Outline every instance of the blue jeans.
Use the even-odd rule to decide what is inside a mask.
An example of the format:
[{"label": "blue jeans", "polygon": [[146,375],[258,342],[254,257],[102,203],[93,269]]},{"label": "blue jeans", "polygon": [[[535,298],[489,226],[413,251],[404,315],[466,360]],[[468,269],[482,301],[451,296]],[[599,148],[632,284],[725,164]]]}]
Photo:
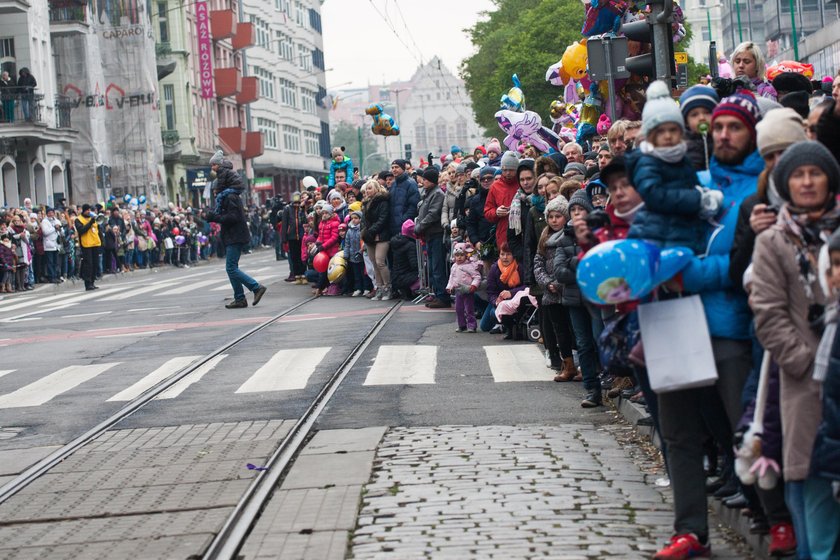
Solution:
[{"label": "blue jeans", "polygon": [[[807,539],[812,560],[822,560],[837,559],[840,555],[840,504],[833,497],[831,485],[831,480],[819,477],[810,477],[804,481],[804,511],[807,518]],[[797,542],[800,537],[797,533]]]},{"label": "blue jeans", "polygon": [[450,296],[446,292],[447,281],[445,248],[443,242],[443,234],[437,234],[426,239],[430,280],[431,287],[437,299],[446,303],[451,303]]},{"label": "blue jeans", "polygon": [[807,560],[811,558],[808,540],[807,536],[808,532],[805,509],[805,500],[804,481],[785,481],[785,501],[791,514],[791,518],[794,526],[794,530],[797,538],[797,560]]},{"label": "blue jeans", "polygon": [[577,345],[577,352],[583,380],[584,389],[588,392],[597,392],[600,398],[601,385],[598,375],[598,361],[596,343],[598,332],[597,326],[588,309],[583,306],[567,306]]},{"label": "blue jeans", "polygon": [[51,282],[57,282],[59,277],[60,268],[59,267],[59,255],[58,251],[45,251],[47,263],[47,276]]},{"label": "blue jeans", "polygon": [[479,324],[479,328],[484,332],[489,332],[497,323],[495,315],[495,305],[488,303],[483,314]]},{"label": "blue jeans", "polygon": [[246,244],[238,243],[226,246],[226,271],[234,292],[234,300],[243,300],[245,297],[243,285],[253,292],[257,290],[260,286],[258,282],[239,269],[239,262],[242,251]]}]

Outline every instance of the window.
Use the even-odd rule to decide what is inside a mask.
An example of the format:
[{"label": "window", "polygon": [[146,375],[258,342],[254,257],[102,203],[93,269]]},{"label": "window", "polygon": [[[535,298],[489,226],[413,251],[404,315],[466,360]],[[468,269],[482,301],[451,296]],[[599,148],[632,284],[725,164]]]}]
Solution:
[{"label": "window", "polygon": [[274,88],[274,77],[272,73],[258,66],[253,66],[253,75],[258,78],[260,98],[271,99],[275,99]]},{"label": "window", "polygon": [[321,34],[322,32],[321,15],[313,8],[309,8],[309,21],[310,27],[318,33]]},{"label": "window", "polygon": [[270,26],[268,22],[254,15],[249,15],[249,20],[254,25],[256,32],[256,44],[261,47],[267,49],[271,48],[270,44],[271,36]]},{"label": "window", "polygon": [[301,70],[312,71],[312,51],[304,45],[300,44],[298,46],[298,55],[299,59],[298,64]]},{"label": "window", "polygon": [[165,120],[165,130],[175,130],[176,126],[175,99],[174,85],[166,84],[163,87],[164,110]]},{"label": "window", "polygon": [[437,147],[442,150],[448,145],[447,142],[448,137],[447,132],[447,126],[446,122],[440,119],[435,122],[435,132]]},{"label": "window", "polygon": [[305,9],[303,5],[300,1],[295,1],[295,21],[297,25],[301,26],[305,26],[306,22],[308,18],[306,14]]},{"label": "window", "polygon": [[291,13],[290,7],[290,0],[275,0],[275,8],[280,11],[288,15]]},{"label": "window", "polygon": [[326,159],[330,158],[331,153],[329,124],[327,122],[321,121],[320,149],[320,156]]},{"label": "window", "polygon": [[316,92],[305,88],[301,88],[301,95],[302,109],[304,113],[316,114]]},{"label": "window", "polygon": [[320,134],[308,131],[304,131],[304,143],[305,153],[308,155],[313,155],[317,156],[320,152]]},{"label": "window", "polygon": [[325,70],[324,52],[317,48],[312,51],[312,58],[314,66],[322,70]]},{"label": "window", "polygon": [[283,147],[287,150],[294,152],[300,152],[300,131],[298,128],[288,125],[283,125]]},{"label": "window", "polygon": [[455,137],[457,140],[459,145],[463,146],[468,144],[467,123],[465,119],[460,117],[456,120],[455,127]]},{"label": "window", "polygon": [[14,38],[6,38],[4,39],[0,39],[0,71],[8,71],[12,77],[17,74],[14,43]]},{"label": "window", "polygon": [[267,148],[277,149],[277,124],[273,121],[259,117],[257,119],[257,129],[264,134],[263,135],[266,149]]},{"label": "window", "polygon": [[294,41],[291,37],[277,30],[276,35],[276,40],[278,44],[278,53],[282,59],[289,61],[293,61],[294,57]]},{"label": "window", "polygon": [[427,134],[426,129],[425,121],[421,120],[417,120],[414,125],[415,129],[416,147],[421,150],[425,150],[428,146]]},{"label": "window", "polygon": [[702,40],[705,41],[710,41],[711,37],[710,30],[708,26],[703,25],[702,27],[701,25]]},{"label": "window", "polygon": [[281,98],[281,104],[296,108],[297,106],[297,96],[295,83],[286,79],[281,78],[279,79]]},{"label": "window", "polygon": [[166,43],[170,42],[170,38],[167,15],[168,10],[167,7],[167,3],[165,2],[158,2],[157,5],[159,25],[159,39],[161,43]]}]

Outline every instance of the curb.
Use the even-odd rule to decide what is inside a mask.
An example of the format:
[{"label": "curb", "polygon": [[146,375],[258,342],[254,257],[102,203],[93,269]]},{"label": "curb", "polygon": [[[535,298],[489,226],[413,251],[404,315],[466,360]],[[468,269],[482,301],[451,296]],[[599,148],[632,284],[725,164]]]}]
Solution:
[{"label": "curb", "polygon": [[[722,523],[737,534],[746,542],[755,558],[763,560],[769,560],[773,558],[766,553],[770,542],[769,536],[752,534],[749,529],[750,522],[748,518],[740,514],[740,510],[736,510],[725,507],[721,501],[710,498],[709,505]],[[641,426],[637,425],[638,420],[649,417],[649,415],[643,406],[633,403],[626,399],[619,397],[613,399],[605,398],[611,401],[620,415],[629,423],[634,426],[639,433],[648,438],[655,446],[660,447],[659,437],[653,426]]]}]

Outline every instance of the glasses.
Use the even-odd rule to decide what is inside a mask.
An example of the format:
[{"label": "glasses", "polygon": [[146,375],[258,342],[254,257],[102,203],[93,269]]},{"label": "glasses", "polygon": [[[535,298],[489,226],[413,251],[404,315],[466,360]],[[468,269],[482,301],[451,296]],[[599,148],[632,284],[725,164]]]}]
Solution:
[{"label": "glasses", "polygon": [[483,182],[489,181],[493,179],[493,177],[491,176],[487,176],[480,178],[480,181]]}]

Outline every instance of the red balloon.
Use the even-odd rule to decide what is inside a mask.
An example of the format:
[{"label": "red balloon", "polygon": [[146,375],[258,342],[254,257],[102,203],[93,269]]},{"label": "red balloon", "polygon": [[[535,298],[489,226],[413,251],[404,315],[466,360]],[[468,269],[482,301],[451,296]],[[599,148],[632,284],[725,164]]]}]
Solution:
[{"label": "red balloon", "polygon": [[176,227],[172,229],[171,232],[174,236],[180,235],[180,232],[179,228]]},{"label": "red balloon", "polygon": [[327,272],[329,266],[330,258],[327,253],[322,251],[315,256],[313,260],[313,267],[317,272],[322,273]]}]

